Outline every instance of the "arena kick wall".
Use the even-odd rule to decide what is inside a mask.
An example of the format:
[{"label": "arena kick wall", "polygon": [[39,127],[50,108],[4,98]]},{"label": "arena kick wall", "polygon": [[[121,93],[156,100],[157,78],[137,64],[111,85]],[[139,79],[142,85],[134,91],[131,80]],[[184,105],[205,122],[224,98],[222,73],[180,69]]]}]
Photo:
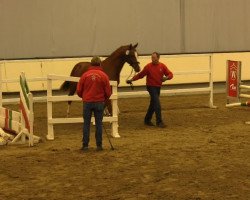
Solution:
[{"label": "arena kick wall", "polygon": [[[81,61],[90,61],[91,57],[87,57],[83,58],[77,58],[55,59],[27,60],[18,60],[0,61],[0,67],[2,71],[2,78],[10,80],[18,79],[20,72],[24,71],[29,79],[40,77],[46,77],[48,74],[69,75],[74,65]],[[206,54],[195,54],[193,55],[162,55],[161,61],[167,64],[167,65],[173,72],[178,71],[207,70],[209,66],[209,56]],[[242,73],[242,80],[250,80],[250,73],[248,73],[250,65],[250,52],[246,52],[244,53],[220,53],[212,54],[212,61],[214,72],[214,82],[218,82],[225,81],[226,67],[226,60],[241,60],[243,68]],[[172,80],[167,82],[169,84],[197,83],[208,82],[208,75],[181,75],[177,76]],[[125,82],[131,72],[131,67],[126,63],[121,73],[121,78],[120,87],[127,86]],[[29,82],[29,86],[32,91],[46,90],[46,81],[41,81]],[[18,83],[12,83],[4,83],[2,87],[3,92],[18,92]],[[139,59],[141,67],[151,61],[150,56],[139,56]],[[53,89],[58,89],[62,85],[60,81],[53,83]],[[145,78],[134,83],[134,85],[145,85]]]}]

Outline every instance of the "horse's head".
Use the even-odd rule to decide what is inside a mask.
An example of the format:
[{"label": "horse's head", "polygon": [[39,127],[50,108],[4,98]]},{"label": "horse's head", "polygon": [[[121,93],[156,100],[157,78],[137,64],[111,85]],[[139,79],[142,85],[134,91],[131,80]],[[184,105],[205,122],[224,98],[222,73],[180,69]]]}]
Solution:
[{"label": "horse's head", "polygon": [[137,59],[138,59],[138,55],[136,49],[136,48],[138,45],[138,43],[133,46],[132,44],[131,44],[127,46],[126,47],[124,53],[125,62],[126,62],[133,67],[133,69],[137,72],[141,71],[140,70],[140,68],[139,63]]}]

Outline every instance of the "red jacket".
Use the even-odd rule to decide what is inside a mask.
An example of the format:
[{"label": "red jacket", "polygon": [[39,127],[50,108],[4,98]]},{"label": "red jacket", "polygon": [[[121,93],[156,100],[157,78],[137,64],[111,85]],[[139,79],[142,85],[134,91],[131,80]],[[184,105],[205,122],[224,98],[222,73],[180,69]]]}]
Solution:
[{"label": "red jacket", "polygon": [[147,86],[152,86],[161,87],[162,85],[162,81],[163,75],[167,76],[169,80],[173,78],[173,74],[164,64],[159,62],[157,65],[153,65],[152,63],[147,64],[141,72],[140,72],[131,79],[134,81],[142,78],[145,76],[147,76],[146,83]]},{"label": "red jacket", "polygon": [[88,68],[88,69],[81,77],[77,85],[77,95],[82,98],[83,102],[104,102],[110,98],[111,94],[111,89],[108,76],[104,73],[101,67],[97,66],[92,66]]}]

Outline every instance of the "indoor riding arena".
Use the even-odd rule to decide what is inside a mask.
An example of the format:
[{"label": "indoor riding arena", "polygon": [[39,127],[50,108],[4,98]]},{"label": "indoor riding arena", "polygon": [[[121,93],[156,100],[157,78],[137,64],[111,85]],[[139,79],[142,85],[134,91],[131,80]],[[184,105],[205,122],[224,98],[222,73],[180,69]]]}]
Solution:
[{"label": "indoor riding arena", "polygon": [[[249,17],[250,2],[242,0],[190,0],[147,0],[143,1],[135,0],[122,1],[48,0],[40,1],[0,0],[0,24],[3,29],[0,34],[0,200],[66,200],[70,199],[91,200],[243,200],[250,199],[250,114],[250,26],[248,22]],[[82,148],[84,118],[83,112],[89,102],[83,101],[75,92],[80,77],[86,73],[91,71],[93,56],[99,56],[102,62],[100,66],[109,79],[112,91],[110,109],[105,109],[102,126],[102,150],[97,150],[95,135],[97,127],[94,114],[90,127],[90,141],[87,151]],[[148,126],[144,119],[150,104],[155,100],[150,92],[150,72],[137,81],[132,78],[145,71],[149,63],[154,67],[154,52],[160,53],[159,61],[173,74],[173,79],[164,73],[160,80],[160,110],[164,127],[157,124],[156,117],[158,108],[154,105],[153,126]],[[89,67],[87,72],[79,67]]]}]

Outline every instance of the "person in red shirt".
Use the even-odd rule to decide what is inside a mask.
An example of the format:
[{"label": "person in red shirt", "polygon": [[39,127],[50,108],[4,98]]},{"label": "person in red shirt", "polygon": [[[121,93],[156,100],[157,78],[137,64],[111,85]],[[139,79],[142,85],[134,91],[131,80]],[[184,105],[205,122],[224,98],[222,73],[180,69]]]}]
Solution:
[{"label": "person in red shirt", "polygon": [[88,150],[90,127],[92,113],[94,113],[96,128],[95,134],[97,150],[102,150],[102,125],[104,106],[106,101],[110,98],[111,94],[111,89],[108,76],[106,74],[103,70],[101,66],[101,59],[96,56],[91,59],[91,65],[85,73],[81,77],[77,85],[77,95],[82,98],[83,103],[84,101],[83,110],[83,116],[84,120],[83,129],[83,143],[82,150]]},{"label": "person in red shirt", "polygon": [[136,75],[130,80],[127,80],[127,83],[130,84],[134,81],[141,79],[146,76],[146,81],[147,91],[149,92],[150,96],[151,97],[149,106],[146,115],[144,119],[144,124],[150,126],[154,126],[154,125],[151,121],[152,117],[155,112],[156,116],[156,124],[157,126],[162,128],[166,127],[162,120],[161,109],[160,100],[159,100],[161,85],[162,87],[162,82],[169,80],[173,78],[173,74],[167,67],[167,66],[160,62],[159,61],[160,57],[159,53],[155,52],[153,52],[151,56],[151,58],[152,62],[146,65],[143,70]]}]

